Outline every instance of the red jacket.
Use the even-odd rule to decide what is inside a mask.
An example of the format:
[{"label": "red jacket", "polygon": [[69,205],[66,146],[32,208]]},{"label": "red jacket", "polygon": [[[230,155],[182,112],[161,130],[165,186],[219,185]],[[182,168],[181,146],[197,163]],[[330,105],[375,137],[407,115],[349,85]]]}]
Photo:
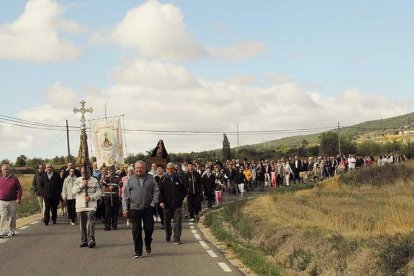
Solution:
[{"label": "red jacket", "polygon": [[8,176],[10,177],[0,177],[0,200],[5,201],[13,201],[17,199],[21,200],[22,194],[22,188],[19,181],[17,177],[13,175]]}]

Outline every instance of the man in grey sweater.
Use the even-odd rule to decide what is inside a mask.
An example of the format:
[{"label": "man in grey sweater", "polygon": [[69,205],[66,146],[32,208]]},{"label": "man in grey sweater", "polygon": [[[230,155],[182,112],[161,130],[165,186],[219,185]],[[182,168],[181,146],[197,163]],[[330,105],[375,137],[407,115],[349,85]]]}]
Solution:
[{"label": "man in grey sweater", "polygon": [[142,236],[142,221],[143,223],[145,238],[145,253],[150,255],[151,251],[152,234],[154,230],[154,206],[159,202],[159,188],[153,176],[147,173],[145,162],[140,160],[135,163],[135,174],[129,177],[127,188],[125,190],[122,202],[123,206],[123,215],[130,218],[132,226],[132,233],[135,253],[134,258],[141,258],[142,256],[143,243]]}]

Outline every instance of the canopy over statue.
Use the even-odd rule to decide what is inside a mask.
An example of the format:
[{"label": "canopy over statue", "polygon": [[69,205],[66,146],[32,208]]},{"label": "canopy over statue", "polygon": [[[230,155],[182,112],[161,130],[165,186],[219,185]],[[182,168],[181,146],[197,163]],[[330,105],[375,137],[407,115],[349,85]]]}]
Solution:
[{"label": "canopy over statue", "polygon": [[159,140],[156,146],[152,151],[151,156],[148,158],[147,163],[147,168],[148,172],[151,169],[151,165],[155,163],[157,166],[160,165],[164,168],[165,168],[167,163],[170,162],[170,158],[164,145],[164,144],[163,140]]}]

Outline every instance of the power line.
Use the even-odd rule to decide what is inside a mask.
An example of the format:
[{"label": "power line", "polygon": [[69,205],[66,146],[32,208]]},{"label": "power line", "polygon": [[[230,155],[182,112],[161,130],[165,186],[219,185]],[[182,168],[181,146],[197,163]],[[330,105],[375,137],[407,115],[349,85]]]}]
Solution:
[{"label": "power line", "polygon": [[[189,130],[165,130],[143,129],[123,129],[124,133],[135,134],[149,134],[156,135],[181,136],[208,135],[222,135],[224,132],[228,135],[266,135],[277,134],[300,133],[316,132],[318,131],[335,130],[338,126],[327,126],[323,127],[308,128],[286,129],[260,130],[227,131],[211,131]],[[60,125],[37,122],[16,118],[9,116],[0,114],[0,123],[6,124],[32,129],[56,131],[66,131],[67,127],[71,131],[77,131],[81,128],[77,126],[72,126]],[[368,127],[346,126],[340,128],[343,130],[355,130],[368,131],[385,130],[381,127]]]},{"label": "power line", "polygon": [[27,128],[34,129],[46,130],[61,131],[65,131],[65,129],[59,129],[47,127],[43,127],[35,126],[25,125],[4,120],[5,119],[0,118],[0,123],[11,125]]}]

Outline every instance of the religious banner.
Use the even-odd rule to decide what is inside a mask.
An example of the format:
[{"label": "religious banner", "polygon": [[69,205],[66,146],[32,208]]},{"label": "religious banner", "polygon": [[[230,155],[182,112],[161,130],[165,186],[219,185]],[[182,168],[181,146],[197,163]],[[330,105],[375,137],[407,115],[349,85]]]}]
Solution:
[{"label": "religious banner", "polygon": [[119,117],[117,118],[106,119],[94,121],[92,124],[92,133],[95,149],[98,167],[102,166],[103,163],[108,166],[111,166],[117,164],[124,164],[124,159],[123,146],[121,125]]}]

